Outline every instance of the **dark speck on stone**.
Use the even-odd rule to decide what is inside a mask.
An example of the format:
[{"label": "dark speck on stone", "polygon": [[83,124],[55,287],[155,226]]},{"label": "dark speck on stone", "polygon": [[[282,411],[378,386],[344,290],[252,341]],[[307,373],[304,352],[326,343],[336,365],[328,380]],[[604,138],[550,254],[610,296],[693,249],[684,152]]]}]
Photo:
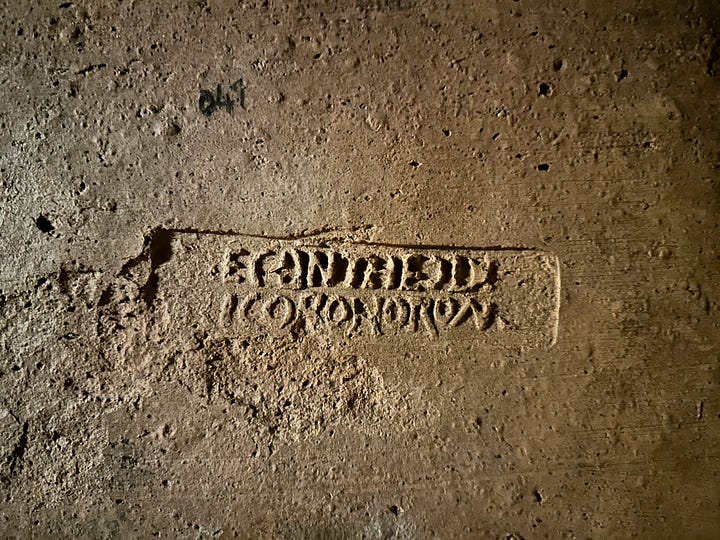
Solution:
[{"label": "dark speck on stone", "polygon": [[51,233],[55,229],[53,225],[49,220],[49,219],[42,215],[41,215],[36,218],[35,223],[39,230],[45,233]]}]

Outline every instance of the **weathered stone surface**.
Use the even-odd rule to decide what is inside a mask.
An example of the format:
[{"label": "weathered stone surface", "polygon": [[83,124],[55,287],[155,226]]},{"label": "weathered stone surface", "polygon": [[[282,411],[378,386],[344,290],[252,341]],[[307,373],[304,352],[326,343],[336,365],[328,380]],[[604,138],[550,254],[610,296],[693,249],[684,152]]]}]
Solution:
[{"label": "weathered stone surface", "polygon": [[0,196],[0,537],[495,538],[717,538],[720,526],[717,440],[720,436],[719,116],[720,79],[719,6],[716,2],[425,1],[269,2],[121,0],[117,2],[31,0],[0,7]]}]

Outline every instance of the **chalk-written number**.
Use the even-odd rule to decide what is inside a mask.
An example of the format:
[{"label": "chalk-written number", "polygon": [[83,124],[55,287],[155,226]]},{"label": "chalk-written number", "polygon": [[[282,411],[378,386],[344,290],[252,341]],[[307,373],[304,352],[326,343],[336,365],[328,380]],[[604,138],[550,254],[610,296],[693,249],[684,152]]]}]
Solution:
[{"label": "chalk-written number", "polygon": [[222,85],[218,84],[215,91],[201,89],[199,99],[199,108],[202,114],[209,117],[218,109],[225,108],[228,113],[232,113],[234,109],[236,100],[242,109],[245,109],[245,86],[243,80],[240,79],[230,86],[231,93],[223,92]]}]

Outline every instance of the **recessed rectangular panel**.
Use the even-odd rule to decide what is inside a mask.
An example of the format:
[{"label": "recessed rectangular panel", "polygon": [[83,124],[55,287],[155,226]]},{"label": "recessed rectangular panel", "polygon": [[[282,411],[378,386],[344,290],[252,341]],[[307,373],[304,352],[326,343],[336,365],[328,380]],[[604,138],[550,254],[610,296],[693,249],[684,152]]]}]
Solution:
[{"label": "recessed rectangular panel", "polygon": [[315,239],[278,239],[250,236],[176,231],[169,234],[170,251],[165,262],[157,268],[158,298],[169,324],[188,325],[213,333],[222,333],[231,338],[260,333],[275,335],[291,332],[295,335],[323,332],[355,339],[381,339],[385,336],[407,336],[419,340],[478,340],[505,345],[549,345],[554,342],[558,321],[559,275],[557,257],[546,252],[524,249],[478,249],[401,246]]}]

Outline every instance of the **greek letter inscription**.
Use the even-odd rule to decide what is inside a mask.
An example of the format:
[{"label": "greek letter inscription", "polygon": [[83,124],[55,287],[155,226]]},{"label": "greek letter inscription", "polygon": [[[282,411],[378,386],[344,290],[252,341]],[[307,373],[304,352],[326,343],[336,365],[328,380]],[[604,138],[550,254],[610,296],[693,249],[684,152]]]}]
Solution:
[{"label": "greek letter inscription", "polygon": [[515,336],[507,342],[529,343],[554,342],[558,321],[559,275],[557,258],[551,254],[535,250],[511,249],[452,249],[337,242],[318,242],[178,231],[170,234],[178,246],[170,260],[158,270],[161,296],[194,325],[202,323],[228,335],[249,331],[267,333],[298,332],[338,332],[347,337],[413,334],[467,340],[491,336],[496,341]]},{"label": "greek letter inscription", "polygon": [[[283,329],[299,317],[313,328],[323,325],[340,327],[350,332],[363,328],[373,334],[381,334],[388,327],[407,328],[412,331],[422,330],[432,334],[464,324],[472,324],[478,330],[485,330],[493,324],[496,307],[481,291],[489,292],[494,285],[497,263],[485,254],[477,257],[452,254],[440,255],[414,252],[391,255],[377,250],[369,253],[353,253],[321,248],[311,249],[296,248],[251,250],[242,245],[226,250],[221,272],[224,283],[231,286],[221,319],[226,324],[237,316]],[[244,306],[239,313],[236,306]]]}]

